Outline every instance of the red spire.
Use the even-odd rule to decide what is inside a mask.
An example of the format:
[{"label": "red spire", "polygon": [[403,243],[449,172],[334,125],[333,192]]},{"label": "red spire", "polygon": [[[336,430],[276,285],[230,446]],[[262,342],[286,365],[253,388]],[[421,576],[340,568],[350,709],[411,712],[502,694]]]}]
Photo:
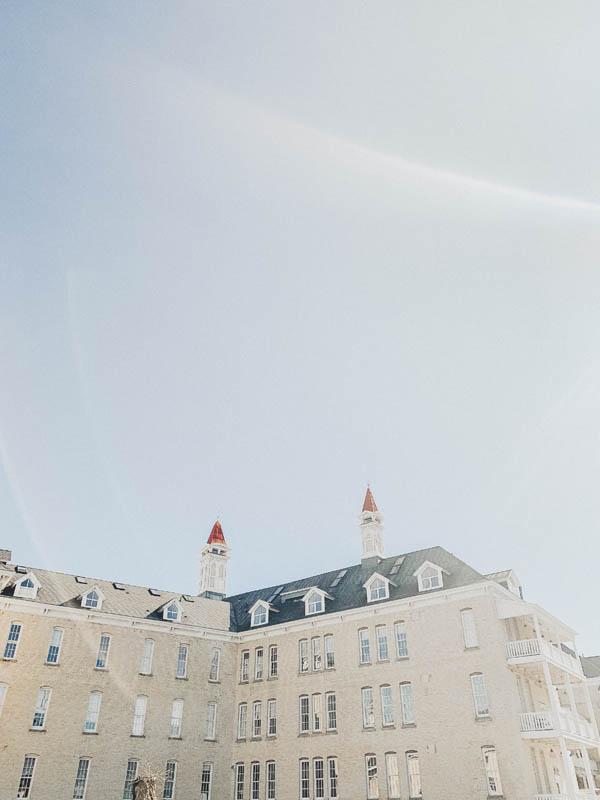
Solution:
[{"label": "red spire", "polygon": [[217,519],[212,529],[208,539],[206,543],[210,544],[214,542],[220,542],[226,544],[222,528],[219,520]]},{"label": "red spire", "polygon": [[377,512],[378,510],[371,491],[369,486],[368,486],[363,505],[362,511]]}]

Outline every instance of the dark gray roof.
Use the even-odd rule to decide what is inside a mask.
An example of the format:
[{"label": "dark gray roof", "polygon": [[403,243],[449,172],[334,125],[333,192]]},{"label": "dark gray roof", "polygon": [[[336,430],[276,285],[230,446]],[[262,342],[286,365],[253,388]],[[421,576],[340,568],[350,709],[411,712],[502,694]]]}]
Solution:
[{"label": "dark gray roof", "polygon": [[[269,626],[304,618],[304,604],[299,598],[287,599],[281,597],[286,592],[317,586],[333,596],[333,600],[326,599],[325,613],[333,613],[367,605],[366,591],[362,586],[375,571],[392,580],[389,600],[377,601],[381,604],[419,594],[417,578],[412,575],[425,561],[431,561],[446,571],[443,589],[431,591],[441,591],[482,581],[486,578],[440,546],[382,559],[377,564],[373,558],[366,563],[346,567],[347,572],[336,586],[331,586],[343,568],[297,580],[252,591],[226,598],[231,605],[231,630],[242,631],[250,628],[249,610],[257,600],[268,601],[275,591],[283,587],[271,604],[278,613],[269,613]],[[399,569],[392,575],[393,566],[402,559]]]},{"label": "dark gray roof", "polygon": [[600,677],[600,656],[586,657],[582,656],[580,658],[584,674],[588,678],[593,678]]}]

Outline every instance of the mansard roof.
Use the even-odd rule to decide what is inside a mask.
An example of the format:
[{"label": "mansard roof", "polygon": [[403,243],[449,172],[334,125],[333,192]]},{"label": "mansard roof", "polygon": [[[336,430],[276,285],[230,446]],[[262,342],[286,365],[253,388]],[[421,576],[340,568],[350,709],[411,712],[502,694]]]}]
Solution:
[{"label": "mansard roof", "polygon": [[[333,598],[327,602],[326,614],[339,612],[368,605],[363,586],[375,571],[394,582],[390,584],[390,598],[382,603],[419,595],[418,583],[414,573],[425,561],[430,561],[447,571],[443,589],[428,591],[429,596],[433,593],[479,582],[485,580],[484,576],[440,546],[387,558],[375,563],[375,559],[368,559],[365,563],[347,567],[345,573],[338,583],[334,584],[343,568],[225,598],[231,605],[231,629],[238,632],[251,629],[249,610],[258,600],[267,601],[280,612],[275,619],[270,618],[266,627],[305,618],[305,611],[299,590],[315,587],[329,593]],[[290,599],[285,597],[286,593],[294,593]]]}]

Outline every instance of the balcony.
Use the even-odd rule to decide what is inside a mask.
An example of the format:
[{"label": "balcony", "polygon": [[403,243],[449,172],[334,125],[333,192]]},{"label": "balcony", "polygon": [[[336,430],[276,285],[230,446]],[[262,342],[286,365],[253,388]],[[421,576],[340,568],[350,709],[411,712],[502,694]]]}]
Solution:
[{"label": "balcony", "polygon": [[561,708],[558,715],[558,723],[556,724],[550,711],[520,713],[520,729],[525,738],[549,738],[560,735],[570,737],[574,736],[596,741],[594,727],[589,721],[565,708]]},{"label": "balcony", "polygon": [[583,671],[579,659],[559,647],[537,638],[527,639],[507,642],[507,659],[510,664],[515,664],[539,661],[545,659],[556,666],[565,669],[583,679]]}]

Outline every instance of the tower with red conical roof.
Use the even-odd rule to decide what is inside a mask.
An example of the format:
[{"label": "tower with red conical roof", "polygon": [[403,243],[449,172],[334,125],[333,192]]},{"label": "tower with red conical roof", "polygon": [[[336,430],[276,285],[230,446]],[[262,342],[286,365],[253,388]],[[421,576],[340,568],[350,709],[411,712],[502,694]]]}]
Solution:
[{"label": "tower with red conical roof", "polygon": [[227,546],[220,521],[217,519],[211,531],[207,541],[201,552],[200,563],[200,573],[199,596],[215,599],[223,599],[226,594],[226,578],[229,547]]},{"label": "tower with red conical roof", "polygon": [[371,558],[384,559],[384,554],[383,526],[382,524],[383,518],[376,505],[370,486],[368,486],[365,497],[362,510],[359,516],[359,525],[361,530],[362,542],[362,562]]}]

